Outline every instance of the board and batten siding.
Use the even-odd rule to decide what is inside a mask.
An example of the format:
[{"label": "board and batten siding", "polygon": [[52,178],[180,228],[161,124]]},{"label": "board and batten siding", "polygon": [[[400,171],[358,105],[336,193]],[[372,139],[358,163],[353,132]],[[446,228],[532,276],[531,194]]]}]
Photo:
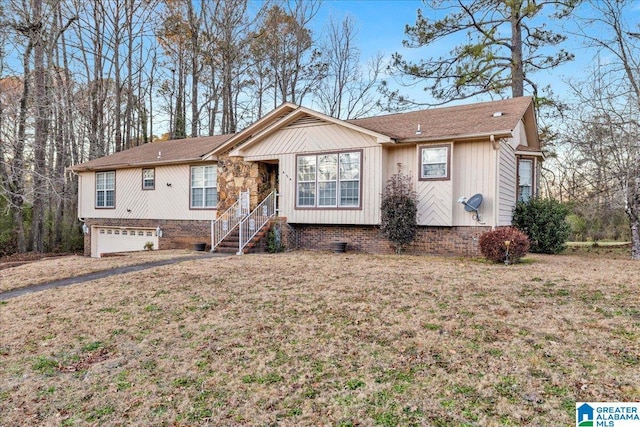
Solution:
[{"label": "board and batten siding", "polygon": [[[370,136],[339,125],[321,122],[313,125],[288,126],[263,139],[260,143],[242,150],[245,161],[279,161],[279,215],[287,218],[289,223],[326,224],[351,224],[374,225],[380,223],[380,198],[382,191],[382,147]],[[322,209],[296,209],[296,155],[300,154],[344,151],[361,150],[362,154],[361,165],[361,209]]]},{"label": "board and batten siding", "polygon": [[[497,154],[493,147],[491,141],[460,142],[455,144],[455,154],[452,158],[453,165],[453,200],[455,204],[453,211],[453,226],[473,226],[482,225],[491,226],[495,225],[496,180],[497,176]],[[479,209],[480,221],[478,222],[473,219],[472,213],[466,211],[462,204],[457,203],[458,199],[463,196],[468,199],[478,193],[482,194],[483,201]]]},{"label": "board and batten siding", "polygon": [[190,209],[190,165],[155,166],[155,190],[142,190],[142,168],[116,169],[115,209],[95,209],[96,192],[95,183],[95,171],[79,172],[79,189],[80,195],[78,215],[82,218],[162,219],[171,220],[210,220],[216,218],[216,210]]},{"label": "board and batten siding", "polygon": [[513,211],[516,203],[516,169],[517,165],[515,151],[511,144],[507,142],[502,142],[500,146],[499,161],[499,188],[498,192],[499,196],[498,222],[497,226],[509,226],[512,222]]}]

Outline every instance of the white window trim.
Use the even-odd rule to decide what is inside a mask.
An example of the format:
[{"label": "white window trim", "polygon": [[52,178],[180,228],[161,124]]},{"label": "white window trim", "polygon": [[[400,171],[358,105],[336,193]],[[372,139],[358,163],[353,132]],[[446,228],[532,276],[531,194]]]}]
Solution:
[{"label": "white window trim", "polygon": [[[115,190],[116,182],[115,171],[103,171],[95,173],[95,207],[99,209],[111,209],[115,208],[115,202],[116,194]],[[106,178],[107,174],[113,174],[113,187],[109,188],[106,187]],[[107,196],[108,192],[113,192],[113,205],[107,205]],[[99,204],[99,199],[98,195],[101,192],[105,194],[103,198],[104,202],[103,206]],[[97,188],[100,180],[104,181],[105,187],[101,189]]]},{"label": "white window trim", "polygon": [[[301,154],[296,157],[296,168],[295,172],[296,176],[295,191],[295,209],[362,209],[362,174],[363,154],[362,150],[351,150],[347,151]],[[357,154],[359,155],[358,172],[358,179],[340,179],[340,156],[347,154]],[[336,177],[335,180],[319,180],[319,157],[327,155],[337,155]],[[358,204],[341,204],[341,182],[357,182],[358,194]],[[315,176],[313,180],[299,180],[299,166],[298,159],[302,157],[315,157]],[[336,194],[335,204],[319,205],[319,183],[325,183],[328,182],[336,182],[335,192]],[[314,201],[313,205],[300,205],[300,184],[308,184],[314,182]]]},{"label": "white window trim", "polygon": [[[451,148],[451,144],[442,144],[436,145],[419,146],[418,152],[419,170],[419,180],[424,181],[450,180]],[[444,163],[445,167],[445,174],[437,176],[424,176],[424,164],[442,164],[440,163],[426,163],[423,161],[424,155],[424,151],[429,150],[435,150],[438,149],[446,149],[446,159]]]},{"label": "white window trim", "polygon": [[[189,205],[190,209],[216,209],[218,201],[217,190],[217,165],[198,165],[196,166],[191,166],[189,170]],[[203,185],[201,186],[194,187],[192,178],[193,176],[193,170],[197,168],[203,170]],[[204,179],[204,173],[206,168],[214,168],[215,184],[214,186],[206,186],[206,183]],[[206,190],[211,188],[215,189],[216,197],[214,206],[206,206]],[[202,206],[195,206],[193,199],[193,189],[203,189]]]},{"label": "white window trim", "polygon": [[[143,168],[142,171],[142,189],[145,190],[155,190],[155,183],[156,179],[155,178],[155,168]],[[153,172],[153,178],[151,179],[146,179],[145,176],[145,171],[149,171],[149,170]],[[147,185],[147,181],[151,181],[152,185]]]},{"label": "white window trim", "polygon": [[[516,195],[517,201],[527,201],[535,196],[536,192],[535,181],[535,158],[529,158],[519,157],[517,164],[517,182]],[[530,170],[529,177],[530,181],[529,183],[530,193],[528,198],[524,199],[521,196],[521,178],[521,170],[520,165],[524,162],[530,164]]]}]

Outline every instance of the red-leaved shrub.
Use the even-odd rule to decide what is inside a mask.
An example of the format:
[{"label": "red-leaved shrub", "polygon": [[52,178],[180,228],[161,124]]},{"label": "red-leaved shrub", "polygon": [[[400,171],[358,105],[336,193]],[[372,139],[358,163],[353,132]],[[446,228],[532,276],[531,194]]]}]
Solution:
[{"label": "red-leaved shrub", "polygon": [[486,259],[496,262],[517,263],[528,252],[530,245],[528,238],[523,232],[511,227],[503,227],[487,232],[481,235],[479,241],[480,251]]}]

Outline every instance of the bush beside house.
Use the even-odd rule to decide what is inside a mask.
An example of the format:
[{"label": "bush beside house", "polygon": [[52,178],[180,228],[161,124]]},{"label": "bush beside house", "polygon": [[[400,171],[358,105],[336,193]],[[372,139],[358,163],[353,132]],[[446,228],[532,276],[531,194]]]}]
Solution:
[{"label": "bush beside house", "polygon": [[570,235],[571,231],[571,225],[565,220],[570,211],[565,205],[553,199],[532,198],[527,201],[521,201],[516,204],[515,210],[513,216],[513,225],[528,236],[530,244],[530,251],[534,253],[555,254],[562,252],[566,247],[566,242]]},{"label": "bush beside house", "polygon": [[528,238],[525,234],[513,227],[505,227],[496,229],[482,234],[479,240],[480,251],[486,259],[496,262],[502,262],[506,264],[514,263],[518,263],[522,257],[524,257],[528,251],[530,246]]}]

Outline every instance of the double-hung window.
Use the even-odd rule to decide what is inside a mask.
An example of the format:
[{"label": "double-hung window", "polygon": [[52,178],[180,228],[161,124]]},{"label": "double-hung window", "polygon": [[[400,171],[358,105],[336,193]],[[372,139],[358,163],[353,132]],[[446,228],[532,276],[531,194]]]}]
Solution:
[{"label": "double-hung window", "polygon": [[450,145],[441,145],[439,146],[426,146],[420,147],[420,180],[445,180],[449,179],[449,161],[450,157],[449,153]]},{"label": "double-hung window", "polygon": [[155,169],[151,168],[152,169],[142,169],[142,189],[145,190],[154,190],[155,188]]},{"label": "double-hung window", "polygon": [[108,171],[106,172],[96,172],[95,176],[96,182],[96,208],[115,208],[115,171]]},{"label": "double-hung window", "polygon": [[517,201],[528,201],[533,195],[533,186],[534,178],[533,174],[534,168],[534,164],[532,159],[519,159],[518,164],[518,190]]},{"label": "double-hung window", "polygon": [[191,167],[190,201],[190,207],[194,209],[211,209],[216,208],[218,199],[217,194],[217,169],[216,165],[210,165],[206,166],[195,166]]},{"label": "double-hung window", "polygon": [[297,157],[297,199],[296,206],[300,208],[360,208],[360,189],[361,151],[351,152],[331,153],[312,155],[301,155]]}]

